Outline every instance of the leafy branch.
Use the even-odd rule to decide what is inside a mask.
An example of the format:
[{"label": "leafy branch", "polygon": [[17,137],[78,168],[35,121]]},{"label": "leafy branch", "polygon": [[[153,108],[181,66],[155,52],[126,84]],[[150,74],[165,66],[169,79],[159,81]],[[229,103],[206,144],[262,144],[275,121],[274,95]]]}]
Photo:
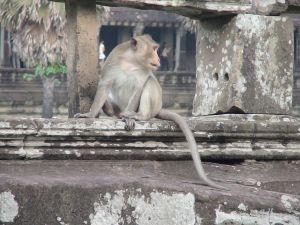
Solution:
[{"label": "leafy branch", "polygon": [[47,66],[41,65],[43,64],[39,64],[35,67],[35,71],[34,74],[26,73],[23,75],[23,79],[27,81],[32,81],[34,78],[41,77],[39,78],[48,77],[54,76],[52,77],[56,80],[53,81],[57,84],[60,84],[59,80],[54,77],[57,77],[55,76],[60,74],[65,75],[67,74],[67,69],[66,65],[59,63],[54,63],[56,64],[51,64]]}]

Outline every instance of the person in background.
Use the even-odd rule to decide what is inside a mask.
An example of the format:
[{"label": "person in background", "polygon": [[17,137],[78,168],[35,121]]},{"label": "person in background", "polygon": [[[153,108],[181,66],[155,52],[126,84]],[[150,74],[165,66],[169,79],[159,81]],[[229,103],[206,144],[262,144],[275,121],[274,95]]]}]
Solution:
[{"label": "person in background", "polygon": [[101,41],[99,47],[99,57],[100,65],[104,65],[103,64],[106,57],[105,53],[104,55],[105,49],[104,41]]},{"label": "person in background", "polygon": [[161,69],[162,71],[166,71],[169,70],[169,61],[168,54],[170,53],[171,49],[166,46],[166,42],[163,42],[162,46],[161,47],[159,52],[158,52],[161,62]]}]

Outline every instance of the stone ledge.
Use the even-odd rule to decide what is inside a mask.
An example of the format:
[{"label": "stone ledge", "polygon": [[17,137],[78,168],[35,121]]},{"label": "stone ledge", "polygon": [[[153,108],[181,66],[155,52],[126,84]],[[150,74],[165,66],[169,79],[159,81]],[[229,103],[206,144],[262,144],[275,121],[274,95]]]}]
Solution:
[{"label": "stone ledge", "polygon": [[228,165],[205,163],[204,167],[211,178],[231,189],[230,191],[222,191],[203,186],[199,182],[192,163],[188,161],[163,162],[147,161],[86,161],[82,160],[66,161],[25,161],[1,160],[0,165],[0,221],[2,225],[63,224],[77,225],[88,224],[95,225],[100,224],[107,225],[124,224],[147,225],[153,224],[170,225],[222,225],[227,224],[238,225],[242,224],[253,225],[279,224],[286,225],[300,225],[300,219],[300,176],[299,162],[259,162],[249,161],[242,164]]},{"label": "stone ledge", "polygon": [[[124,125],[122,121],[110,118],[92,119],[45,119],[1,118],[0,123],[0,159],[154,159],[161,160],[190,159],[190,152],[186,145],[185,140],[178,128],[173,122],[156,120],[144,122],[137,122],[135,131],[127,132],[123,129]],[[255,115],[231,114],[210,116],[192,117],[187,120],[195,135],[202,158],[206,160],[260,159],[300,159],[300,121],[296,118],[290,116],[270,115]]]},{"label": "stone ledge", "polygon": [[[300,3],[296,0],[280,1],[266,0],[262,1],[262,0],[206,0],[189,1],[185,0],[178,1],[162,0],[145,0],[141,1],[135,0],[95,0],[96,4],[109,6],[113,7],[117,7],[121,6],[126,7],[131,7],[140,9],[144,9],[163,10],[168,11],[190,17],[198,18],[203,19],[210,18],[214,16],[227,15],[251,13],[249,14],[267,15],[280,14],[290,9],[287,7],[294,7],[293,11],[294,10],[299,10]],[[54,1],[61,2],[65,2],[65,0],[51,0]]]}]

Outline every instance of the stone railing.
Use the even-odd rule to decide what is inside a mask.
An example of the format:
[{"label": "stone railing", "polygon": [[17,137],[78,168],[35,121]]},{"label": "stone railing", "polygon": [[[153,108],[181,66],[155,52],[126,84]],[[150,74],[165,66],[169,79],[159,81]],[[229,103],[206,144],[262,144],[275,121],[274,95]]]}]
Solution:
[{"label": "stone railing", "polygon": [[[111,6],[119,6],[132,7],[146,9],[150,9],[163,10],[175,12],[183,15],[200,19],[204,19],[209,18],[216,16],[240,14],[247,14],[270,15],[278,14],[291,10],[299,10],[300,3],[296,0],[272,1],[250,0],[203,0],[191,1],[183,0],[179,1],[161,0],[145,0],[141,1],[135,0],[116,0],[112,1],[108,0],[95,0],[96,4]],[[54,0],[57,1],[66,1],[64,0]]]}]

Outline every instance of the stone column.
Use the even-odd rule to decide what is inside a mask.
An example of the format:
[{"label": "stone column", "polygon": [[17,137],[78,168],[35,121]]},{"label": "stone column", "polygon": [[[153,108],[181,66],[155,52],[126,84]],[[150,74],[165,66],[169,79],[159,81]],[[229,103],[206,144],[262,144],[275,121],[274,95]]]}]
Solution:
[{"label": "stone column", "polygon": [[4,32],[4,27],[2,26],[0,26],[0,63],[1,63],[4,57],[4,34],[5,30]]},{"label": "stone column", "polygon": [[200,22],[198,29],[197,43],[197,81],[196,92],[193,104],[193,116],[203,115],[212,114],[219,112],[242,112],[249,113],[290,114],[292,105],[293,65],[293,24],[288,18],[271,16],[249,15],[239,15],[233,18],[226,18],[212,19],[204,22]]},{"label": "stone column", "polygon": [[95,0],[75,1],[77,0],[67,0],[65,5],[66,9],[67,25],[68,47],[67,57],[68,75],[69,112],[69,117],[73,117],[73,115],[79,111],[82,113],[89,111],[91,105],[94,97],[98,79],[97,72],[98,56],[97,29],[96,6]]},{"label": "stone column", "polygon": [[183,28],[182,27],[178,28],[178,29],[176,33],[176,41],[175,58],[175,64],[174,71],[178,71],[179,66],[180,62],[181,46],[181,38],[183,34]]},{"label": "stone column", "polygon": [[133,36],[138,36],[143,34],[144,28],[144,24],[140,22],[138,22],[136,26],[134,28],[133,32]]}]

